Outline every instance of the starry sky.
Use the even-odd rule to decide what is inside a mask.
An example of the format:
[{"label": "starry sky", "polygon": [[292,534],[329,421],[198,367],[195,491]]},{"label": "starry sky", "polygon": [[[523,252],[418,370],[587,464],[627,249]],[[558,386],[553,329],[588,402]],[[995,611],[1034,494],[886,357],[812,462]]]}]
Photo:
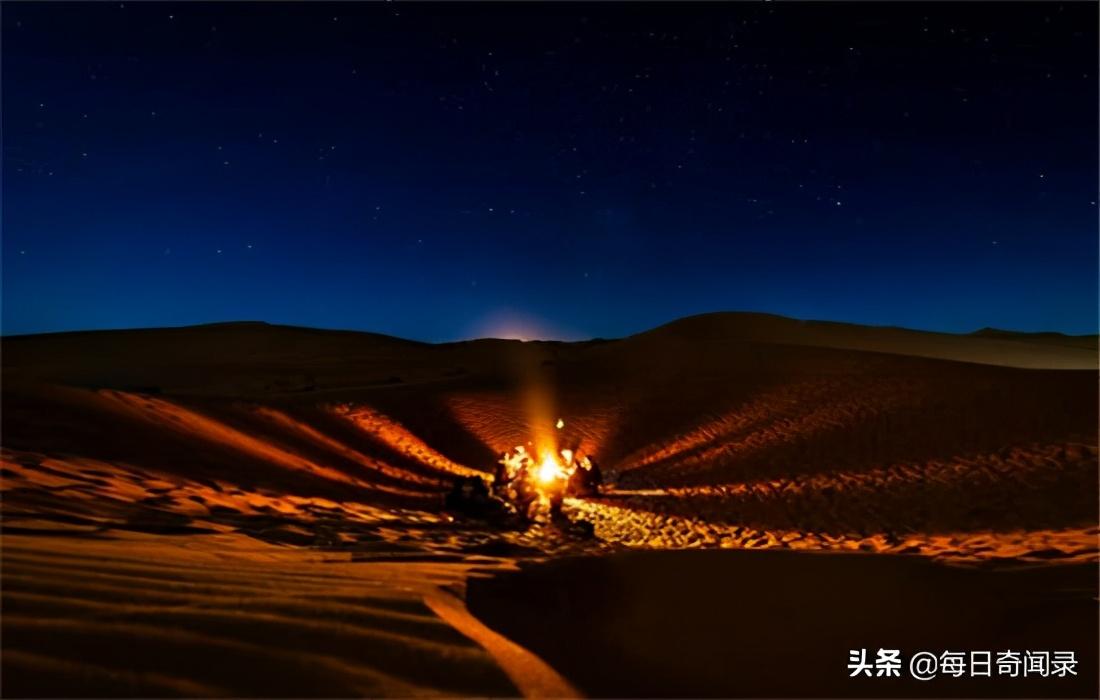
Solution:
[{"label": "starry sky", "polygon": [[522,4],[521,3],[3,3],[3,334],[244,320],[376,331],[433,342],[488,335],[571,338],[624,336],[693,313],[731,309],[962,333],[983,327],[1097,333],[1097,7],[1096,3]]}]

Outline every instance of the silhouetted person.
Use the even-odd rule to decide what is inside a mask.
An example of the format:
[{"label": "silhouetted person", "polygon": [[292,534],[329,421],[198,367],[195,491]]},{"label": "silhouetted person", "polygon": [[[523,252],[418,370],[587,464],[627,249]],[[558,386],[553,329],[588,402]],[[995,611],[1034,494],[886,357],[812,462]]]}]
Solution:
[{"label": "silhouetted person", "polygon": [[531,469],[533,463],[529,460],[524,460],[511,483],[515,496],[513,504],[517,512],[525,522],[530,522],[534,517],[535,505],[539,498],[539,492],[532,482]]},{"label": "silhouetted person", "polygon": [[590,467],[589,471],[588,482],[591,489],[591,495],[598,495],[603,482],[602,477],[602,472],[594,459],[589,458]]},{"label": "silhouetted person", "polygon": [[602,480],[602,474],[597,464],[589,458],[587,468],[583,465],[578,466],[569,479],[568,491],[571,496],[589,497],[598,495]]},{"label": "silhouetted person", "polygon": [[445,497],[444,502],[446,508],[464,514],[479,517],[484,517],[490,514],[495,504],[483,479],[475,476],[456,477],[451,489]]},{"label": "silhouetted person", "polygon": [[502,497],[505,493],[511,481],[508,466],[505,461],[508,455],[502,453],[501,459],[497,464],[494,474],[493,491],[496,495]]},{"label": "silhouetted person", "polygon": [[546,493],[549,503],[549,512],[552,520],[558,520],[563,518],[562,507],[568,486],[568,482],[561,480],[555,480],[547,489]]}]

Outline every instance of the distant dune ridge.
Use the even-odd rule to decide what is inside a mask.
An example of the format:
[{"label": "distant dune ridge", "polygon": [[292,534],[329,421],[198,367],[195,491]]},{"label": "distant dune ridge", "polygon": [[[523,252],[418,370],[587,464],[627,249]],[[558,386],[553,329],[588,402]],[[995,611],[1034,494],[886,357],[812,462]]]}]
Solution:
[{"label": "distant dune ridge", "polygon": [[[375,334],[245,323],[3,338],[3,692],[10,696],[163,696],[562,695],[603,692],[596,674],[567,674],[479,624],[462,603],[467,582],[548,557],[613,553],[633,548],[854,551],[882,558],[870,571],[891,571],[892,554],[980,567],[1058,565],[1085,601],[1095,600],[1097,548],[1097,337],[984,330],[961,336],[727,312],[690,317],[627,338],[570,343],[481,340],[432,345]],[[506,533],[441,512],[441,495],[457,475],[491,472],[499,453],[529,440],[533,431],[523,395],[530,385],[546,387],[565,442],[595,456],[613,485],[601,498],[567,503],[567,513],[594,523],[596,539],[582,540],[545,529]],[[1059,693],[1090,695],[1094,686],[1064,684]],[[842,577],[849,567],[836,557],[822,566]],[[635,558],[622,571],[663,564]],[[787,570],[771,561],[759,575]]]},{"label": "distant dune ridge", "polygon": [[984,328],[969,334],[950,334],[891,327],[871,327],[824,321],[804,321],[766,314],[734,313],[711,313],[681,319],[638,336],[656,335],[695,340],[735,340],[876,352],[1005,366],[1040,369],[1096,369],[1098,364],[1098,335],[1067,335],[1053,332],[1031,333]]}]

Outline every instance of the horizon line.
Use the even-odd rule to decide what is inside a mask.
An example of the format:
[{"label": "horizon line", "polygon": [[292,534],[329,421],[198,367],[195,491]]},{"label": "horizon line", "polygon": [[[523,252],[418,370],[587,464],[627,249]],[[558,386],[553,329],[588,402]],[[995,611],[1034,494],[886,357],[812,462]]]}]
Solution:
[{"label": "horizon line", "polygon": [[871,324],[849,321],[826,319],[802,318],[769,312],[737,310],[721,310],[690,314],[659,323],[627,334],[608,336],[597,335],[567,338],[545,337],[532,337],[528,338],[484,335],[461,337],[448,340],[426,340],[359,328],[312,326],[253,319],[210,321],[175,325],[129,326],[38,331],[23,333],[8,333],[0,327],[0,339],[11,339],[53,335],[139,331],[178,330],[219,326],[248,325],[278,327],[328,332],[355,333],[388,337],[398,340],[431,345],[441,345],[482,340],[504,340],[522,342],[542,342],[579,343],[603,340],[616,340],[648,332],[685,320],[709,316],[731,315],[765,317],[802,323],[830,324],[873,329],[894,330],[965,337],[985,332],[1005,333],[1015,335],[1052,335],[1070,338],[1083,338],[1100,337],[1100,329],[1091,333],[1069,333],[1053,330],[1031,331],[985,326],[969,331],[946,331],[887,324]]}]

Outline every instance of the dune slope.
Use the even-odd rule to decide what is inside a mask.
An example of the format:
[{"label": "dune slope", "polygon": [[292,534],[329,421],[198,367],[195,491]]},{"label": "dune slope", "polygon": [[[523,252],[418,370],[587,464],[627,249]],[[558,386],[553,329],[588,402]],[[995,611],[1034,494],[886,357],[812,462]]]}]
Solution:
[{"label": "dune slope", "polygon": [[[562,694],[572,681],[482,631],[459,629],[466,582],[512,570],[520,562],[570,554],[604,554],[634,547],[841,550],[914,555],[958,563],[1071,564],[1097,560],[1097,383],[1095,339],[1005,337],[1002,332],[949,336],[730,313],[692,318],[623,340],[576,343],[485,341],[430,345],[377,335],[246,324],[4,338],[2,470],[4,690],[12,695],[269,695]],[[491,472],[499,453],[525,441],[561,416],[560,441],[594,455],[612,483],[601,498],[567,503],[568,514],[594,523],[596,538],[586,540],[549,528],[507,532],[443,513],[442,495],[456,476]],[[275,664],[280,672],[265,678],[259,669]],[[430,672],[409,660],[432,658]]]}]

